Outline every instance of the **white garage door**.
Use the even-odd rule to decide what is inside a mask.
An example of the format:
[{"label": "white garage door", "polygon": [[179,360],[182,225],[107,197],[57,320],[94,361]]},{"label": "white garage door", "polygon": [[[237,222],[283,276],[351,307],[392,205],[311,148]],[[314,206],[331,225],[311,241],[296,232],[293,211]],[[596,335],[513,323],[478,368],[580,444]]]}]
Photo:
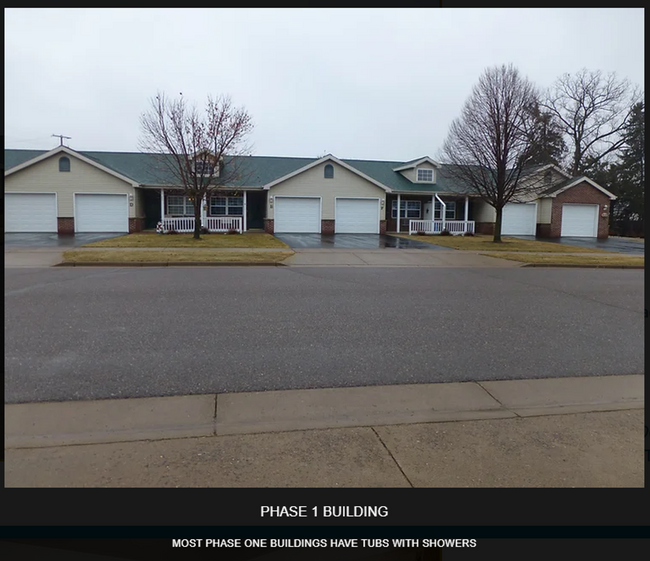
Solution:
[{"label": "white garage door", "polygon": [[75,194],[75,232],[128,232],[128,196],[124,194]]},{"label": "white garage door", "polygon": [[5,232],[57,232],[57,210],[55,194],[25,193],[6,193],[5,198]]},{"label": "white garage door", "polygon": [[335,233],[358,233],[379,234],[379,199],[368,199],[336,198]]},{"label": "white garage door", "polygon": [[503,207],[502,222],[502,235],[529,235],[534,236],[536,233],[536,223],[537,207],[536,203],[508,203]]},{"label": "white garage door", "polygon": [[275,196],[274,231],[277,233],[321,233],[321,226],[320,199],[307,197],[283,197]]},{"label": "white garage door", "polygon": [[586,204],[562,204],[561,236],[574,237],[597,237],[598,216],[599,206]]}]

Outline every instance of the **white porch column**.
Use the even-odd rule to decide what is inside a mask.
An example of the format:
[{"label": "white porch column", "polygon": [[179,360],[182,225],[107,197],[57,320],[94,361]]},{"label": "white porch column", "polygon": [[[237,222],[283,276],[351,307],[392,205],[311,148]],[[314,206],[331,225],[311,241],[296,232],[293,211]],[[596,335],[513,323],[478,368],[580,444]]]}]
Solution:
[{"label": "white porch column", "polygon": [[163,230],[165,229],[164,226],[165,210],[164,189],[161,188],[160,197],[161,204],[160,202],[161,217],[160,221],[163,223]]},{"label": "white porch column", "polygon": [[243,191],[243,232],[247,231],[247,191]]},{"label": "white porch column", "polygon": [[463,232],[467,232],[469,230],[468,226],[469,206],[469,198],[467,195],[465,198],[465,203],[464,220],[465,222],[463,228]]},{"label": "white porch column", "polygon": [[207,226],[207,213],[206,209],[207,201],[206,196],[204,195],[201,202],[201,226],[203,227]]},{"label": "white porch column", "polygon": [[[397,201],[397,225],[396,232],[400,234],[400,229],[401,209],[401,196],[398,192]],[[391,212],[392,214],[392,210],[391,208]]]},{"label": "white porch column", "polygon": [[431,216],[430,218],[432,222],[432,233],[436,232],[435,231],[434,223],[435,217],[435,193],[432,197],[431,206]]}]

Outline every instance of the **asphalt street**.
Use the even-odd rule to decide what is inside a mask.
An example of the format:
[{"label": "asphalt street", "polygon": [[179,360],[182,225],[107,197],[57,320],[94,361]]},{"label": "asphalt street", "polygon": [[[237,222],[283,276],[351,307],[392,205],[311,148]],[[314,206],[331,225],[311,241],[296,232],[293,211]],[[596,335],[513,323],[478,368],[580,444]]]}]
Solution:
[{"label": "asphalt street", "polygon": [[495,268],[227,268],[144,268],[60,269],[5,269],[5,401],[10,403],[197,394],[293,389],[643,373],[644,271],[638,270]]}]

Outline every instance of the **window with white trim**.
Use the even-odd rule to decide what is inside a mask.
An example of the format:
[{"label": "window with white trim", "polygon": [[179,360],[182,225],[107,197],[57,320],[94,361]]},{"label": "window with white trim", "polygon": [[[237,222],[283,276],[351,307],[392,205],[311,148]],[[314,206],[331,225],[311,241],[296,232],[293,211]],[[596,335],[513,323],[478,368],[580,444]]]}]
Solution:
[{"label": "window with white trim", "polygon": [[210,214],[213,216],[243,216],[243,197],[238,196],[236,197],[211,197],[210,202]]},{"label": "window with white trim", "polygon": [[[400,218],[406,218],[417,219],[421,218],[421,201],[409,201],[401,200],[400,205]],[[397,219],[397,200],[392,200],[392,218]]]},{"label": "window with white trim", "polygon": [[59,159],[59,171],[62,172],[70,172],[71,164],[70,165],[70,160],[69,158],[64,156]]},{"label": "window with white trim", "polygon": [[187,196],[181,196],[169,195],[167,198],[167,214],[173,216],[194,216],[194,210],[193,201]]},{"label": "window with white trim", "polygon": [[423,168],[417,168],[416,172],[417,182],[427,182],[432,183],[434,178],[433,169]]},{"label": "window with white trim", "polygon": [[333,178],[334,176],[334,170],[333,165],[329,164],[327,164],[324,168],[324,178]]},{"label": "window with white trim", "polygon": [[208,161],[194,161],[194,170],[197,175],[210,175],[214,174],[215,169],[213,164]]},{"label": "window with white trim", "polygon": [[[456,217],[456,201],[450,201],[445,203],[445,220],[454,220]],[[441,220],[441,210],[442,206],[440,202],[436,200],[434,211],[434,220]]]}]

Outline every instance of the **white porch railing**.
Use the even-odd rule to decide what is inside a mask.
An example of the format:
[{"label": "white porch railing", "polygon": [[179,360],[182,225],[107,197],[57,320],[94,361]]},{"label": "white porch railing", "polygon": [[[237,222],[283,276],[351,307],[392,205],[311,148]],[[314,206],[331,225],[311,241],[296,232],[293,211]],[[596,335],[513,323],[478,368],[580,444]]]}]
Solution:
[{"label": "white porch railing", "polygon": [[[409,234],[423,232],[427,234],[439,234],[443,229],[443,220],[409,220]],[[475,233],[475,221],[453,220],[444,220],[444,229],[448,230],[451,234],[463,234],[467,232]]]},{"label": "white porch railing", "polygon": [[230,230],[236,230],[240,233],[243,233],[242,221],[242,217],[207,217],[207,227],[209,232],[226,232]]},{"label": "white porch railing", "polygon": [[194,227],[195,221],[194,217],[178,217],[174,218],[170,217],[165,217],[163,220],[163,231],[167,232],[171,230],[181,233],[194,232]]},{"label": "white porch railing", "polygon": [[[243,232],[242,221],[242,217],[206,217],[208,232],[226,232],[230,230],[235,230],[241,233]],[[171,230],[181,233],[190,233],[194,232],[195,221],[194,217],[165,217],[163,221],[163,231],[167,232]]]}]

